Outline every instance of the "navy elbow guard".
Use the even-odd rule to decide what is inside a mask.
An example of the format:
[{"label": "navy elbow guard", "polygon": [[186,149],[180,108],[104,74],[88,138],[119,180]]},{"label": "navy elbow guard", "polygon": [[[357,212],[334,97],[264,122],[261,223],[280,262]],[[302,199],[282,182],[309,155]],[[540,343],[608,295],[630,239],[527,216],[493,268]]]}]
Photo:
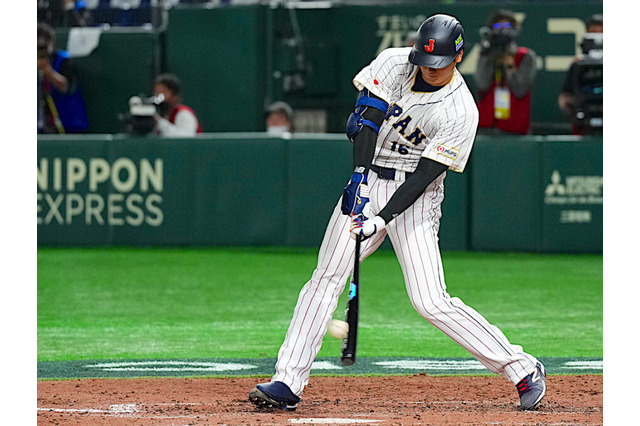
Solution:
[{"label": "navy elbow guard", "polygon": [[[380,126],[387,112],[388,104],[383,100],[378,98],[370,97],[367,89],[361,91],[356,103],[356,109],[348,118],[346,125],[346,133],[349,139],[353,141],[355,136],[366,126],[372,129],[378,134],[380,130]],[[373,108],[373,111],[377,110],[378,112],[374,114],[367,114],[369,107]],[[367,118],[371,115],[374,120]]]},{"label": "navy elbow guard", "polygon": [[361,114],[357,112],[352,112],[348,118],[346,126],[346,131],[348,138],[352,141],[357,134],[361,131],[364,126],[367,126],[371,128],[377,133],[379,133],[379,126],[374,123],[373,121],[365,119]]}]

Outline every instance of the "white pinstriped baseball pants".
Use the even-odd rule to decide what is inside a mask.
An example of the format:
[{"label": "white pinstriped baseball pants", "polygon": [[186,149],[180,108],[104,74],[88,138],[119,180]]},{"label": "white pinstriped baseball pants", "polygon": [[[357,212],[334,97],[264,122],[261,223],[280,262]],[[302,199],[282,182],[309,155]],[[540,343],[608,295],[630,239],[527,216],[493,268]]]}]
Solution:
[{"label": "white pinstriped baseball pants", "polygon": [[[420,315],[468,351],[489,370],[503,376],[515,384],[535,370],[536,359],[523,351],[520,346],[512,345],[500,330],[459,299],[450,297],[446,290],[437,234],[439,229],[440,205],[444,197],[443,175],[435,180],[412,206],[389,223],[383,232],[379,232],[362,244],[361,261],[374,252],[388,234],[402,269],[409,298]],[[301,290],[288,331],[279,352],[275,373],[271,380],[285,382],[296,395],[300,396],[308,382],[311,366],[320,349],[329,322],[337,306],[338,300],[352,271],[355,242],[349,235],[350,218],[341,213],[339,201],[329,221],[318,255],[318,264],[310,279]],[[379,212],[402,182],[380,179],[375,172],[370,172],[369,177],[371,217]]]}]

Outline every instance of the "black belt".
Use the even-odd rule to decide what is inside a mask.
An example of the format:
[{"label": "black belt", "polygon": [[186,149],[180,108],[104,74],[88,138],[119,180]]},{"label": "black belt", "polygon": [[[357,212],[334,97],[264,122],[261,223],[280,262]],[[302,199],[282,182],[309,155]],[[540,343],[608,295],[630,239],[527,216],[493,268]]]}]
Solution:
[{"label": "black belt", "polygon": [[[379,177],[386,180],[396,180],[396,172],[400,172],[396,169],[380,167],[375,165],[370,165],[370,169],[378,174]],[[405,180],[413,173],[410,172],[404,172]]]}]

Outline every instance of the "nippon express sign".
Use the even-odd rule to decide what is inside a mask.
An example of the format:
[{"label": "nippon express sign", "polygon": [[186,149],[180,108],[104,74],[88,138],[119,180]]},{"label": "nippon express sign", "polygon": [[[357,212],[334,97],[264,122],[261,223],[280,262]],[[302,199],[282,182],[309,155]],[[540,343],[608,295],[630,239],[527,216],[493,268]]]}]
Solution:
[{"label": "nippon express sign", "polygon": [[135,160],[123,157],[110,161],[104,158],[75,158],[43,157],[38,160],[37,181],[37,225],[80,225],[136,226],[146,225],[156,227],[161,226],[165,218],[162,207],[164,183],[164,163],[162,159],[150,159],[144,158]]}]

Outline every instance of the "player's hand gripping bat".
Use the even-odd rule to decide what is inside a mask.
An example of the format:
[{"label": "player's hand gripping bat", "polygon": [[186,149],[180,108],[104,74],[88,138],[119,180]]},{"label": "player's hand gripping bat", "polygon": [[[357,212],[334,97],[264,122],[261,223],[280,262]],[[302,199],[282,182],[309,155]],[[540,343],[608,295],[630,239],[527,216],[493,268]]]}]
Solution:
[{"label": "player's hand gripping bat", "polygon": [[346,312],[346,321],[349,327],[347,336],[343,340],[341,359],[342,364],[346,366],[354,365],[356,358],[357,334],[358,324],[359,302],[359,277],[360,255],[361,236],[357,236],[355,252],[354,265],[350,287],[348,296],[348,300]]}]

